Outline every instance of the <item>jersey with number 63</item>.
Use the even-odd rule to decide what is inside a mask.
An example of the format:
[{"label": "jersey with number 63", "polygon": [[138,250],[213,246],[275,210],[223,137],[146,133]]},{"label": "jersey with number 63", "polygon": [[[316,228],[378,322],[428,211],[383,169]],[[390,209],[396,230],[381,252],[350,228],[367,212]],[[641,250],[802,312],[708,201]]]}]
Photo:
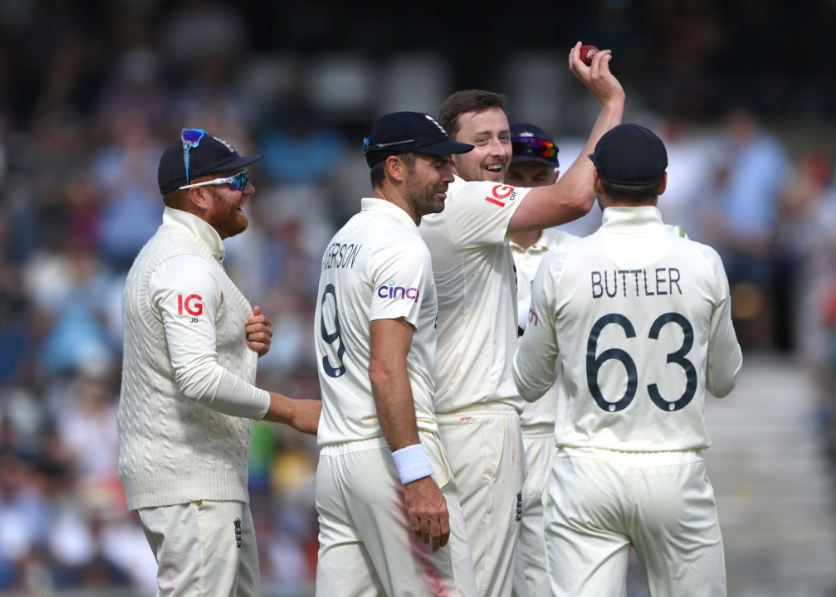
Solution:
[{"label": "jersey with number 63", "polygon": [[719,255],[710,247],[669,233],[656,207],[606,208],[601,228],[592,235],[569,242],[547,255],[534,279],[529,323],[514,360],[514,376],[523,398],[538,399],[554,380],[555,358],[561,362],[558,400],[568,401],[556,426],[557,445],[631,451],[659,451],[705,449],[711,444],[704,423],[704,390],[722,398],[733,389],[743,360],[731,321],[728,282]]},{"label": "jersey with number 63", "polygon": [[382,437],[369,377],[370,351],[370,325],[372,320],[405,318],[415,329],[407,360],[418,430],[438,432],[433,405],[437,302],[429,252],[410,216],[398,206],[381,199],[363,198],[360,212],[351,218],[335,235],[324,252],[316,311],[314,333],[323,406],[317,437],[319,446]]}]

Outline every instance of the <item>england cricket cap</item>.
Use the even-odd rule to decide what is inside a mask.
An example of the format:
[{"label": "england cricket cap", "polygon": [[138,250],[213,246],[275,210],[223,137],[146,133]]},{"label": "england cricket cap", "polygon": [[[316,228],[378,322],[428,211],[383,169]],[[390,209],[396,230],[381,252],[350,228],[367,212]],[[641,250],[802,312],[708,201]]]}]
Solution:
[{"label": "england cricket cap", "polygon": [[554,141],[541,129],[535,125],[528,123],[517,123],[511,125],[510,131],[513,152],[511,161],[512,165],[516,163],[533,162],[542,163],[555,168],[559,167],[558,155],[559,149]]},{"label": "england cricket cap", "polygon": [[180,141],[173,143],[166,148],[161,156],[158,168],[158,183],[160,192],[164,195],[192,182],[195,178],[214,173],[243,168],[263,159],[264,155],[241,156],[231,144],[224,140],[213,136],[201,129],[182,129]]},{"label": "england cricket cap", "polygon": [[589,157],[595,166],[601,179],[610,183],[628,186],[639,186],[651,184],[661,179],[667,167],[668,161],[667,152],[661,139],[650,130],[642,126],[630,123],[619,125],[604,134],[598,142],[593,153]]},{"label": "england cricket cap", "polygon": [[378,119],[369,135],[364,141],[364,153],[368,166],[372,167],[391,156],[411,152],[433,155],[447,155],[465,153],[473,150],[473,145],[451,141],[443,127],[432,117],[424,113],[403,111],[390,113]]}]

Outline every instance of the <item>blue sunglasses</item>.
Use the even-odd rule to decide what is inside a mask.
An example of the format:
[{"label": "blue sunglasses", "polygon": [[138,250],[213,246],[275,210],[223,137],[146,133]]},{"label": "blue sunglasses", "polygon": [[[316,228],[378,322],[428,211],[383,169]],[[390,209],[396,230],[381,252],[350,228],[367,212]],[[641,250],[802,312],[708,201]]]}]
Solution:
[{"label": "blue sunglasses", "polygon": [[206,186],[227,184],[235,191],[242,191],[248,186],[248,171],[245,169],[230,177],[212,179],[212,180],[180,186],[179,190],[197,187]]},{"label": "blue sunglasses", "polygon": [[183,149],[186,182],[190,183],[190,163],[189,154],[191,149],[198,147],[203,138],[207,135],[207,131],[200,129],[182,129],[181,134],[181,138]]}]

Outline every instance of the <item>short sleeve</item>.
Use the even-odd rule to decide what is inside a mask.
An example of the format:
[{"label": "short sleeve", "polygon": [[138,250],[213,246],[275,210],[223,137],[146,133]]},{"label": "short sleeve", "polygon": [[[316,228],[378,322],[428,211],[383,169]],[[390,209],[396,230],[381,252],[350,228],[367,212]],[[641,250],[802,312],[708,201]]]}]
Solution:
[{"label": "short sleeve", "polygon": [[429,253],[422,241],[416,240],[395,242],[377,250],[372,260],[372,282],[374,287],[369,315],[369,320],[405,318],[410,324],[416,327],[421,306],[431,289],[432,281],[432,268]]},{"label": "short sleeve", "polygon": [[445,206],[444,218],[451,230],[451,238],[462,248],[504,243],[510,221],[523,199],[531,189],[490,182],[481,181],[465,183],[457,190],[454,199]]}]

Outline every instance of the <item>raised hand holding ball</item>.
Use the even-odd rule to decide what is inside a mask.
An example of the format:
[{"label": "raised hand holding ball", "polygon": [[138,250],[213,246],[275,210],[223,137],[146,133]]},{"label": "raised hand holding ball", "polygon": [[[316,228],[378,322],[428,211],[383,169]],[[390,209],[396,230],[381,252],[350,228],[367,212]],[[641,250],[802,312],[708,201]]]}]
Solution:
[{"label": "raised hand holding ball", "polygon": [[596,46],[587,44],[581,46],[580,51],[580,58],[584,64],[591,67],[592,58],[599,50]]}]

